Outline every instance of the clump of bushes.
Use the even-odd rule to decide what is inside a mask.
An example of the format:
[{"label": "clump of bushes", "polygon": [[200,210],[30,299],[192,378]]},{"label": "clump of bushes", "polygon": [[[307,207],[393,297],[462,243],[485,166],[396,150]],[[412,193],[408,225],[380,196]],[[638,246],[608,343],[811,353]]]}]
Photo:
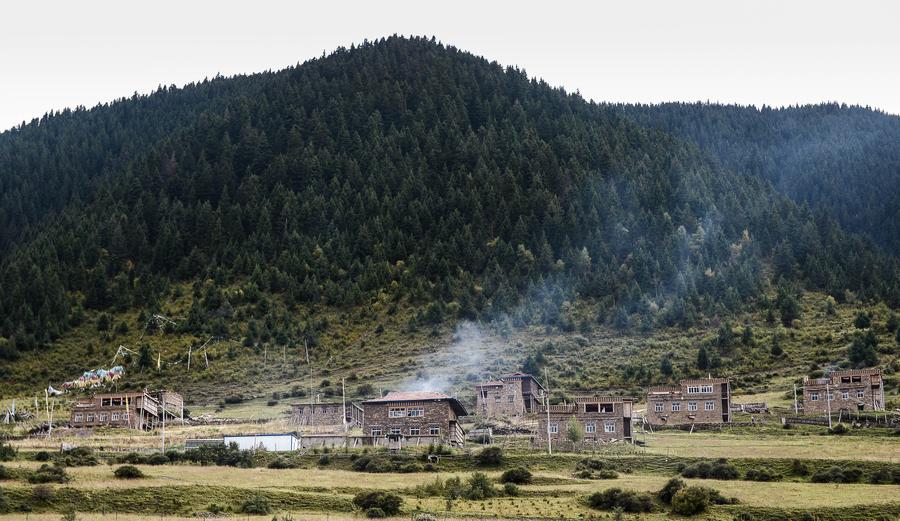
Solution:
[{"label": "clump of bushes", "polygon": [[[289,469],[297,467],[296,463],[286,458],[282,457],[278,457],[270,462],[267,467],[271,469]],[[328,456],[322,456],[327,457]]]},{"label": "clump of bushes", "polygon": [[793,459],[791,466],[791,474],[795,476],[805,476],[809,475],[810,471],[807,465],[802,461],[798,459]]},{"label": "clump of bushes", "polygon": [[859,481],[862,475],[862,471],[855,468],[844,468],[833,466],[826,469],[820,470],[814,473],[810,478],[813,483],[855,483]]},{"label": "clump of bushes", "polygon": [[114,471],[115,477],[119,479],[139,479],[145,477],[142,471],[136,467],[132,465],[123,465],[119,467]]},{"label": "clump of bushes", "polygon": [[28,481],[33,484],[54,483],[64,483],[68,482],[70,478],[66,472],[64,467],[56,464],[52,465],[46,464],[42,464],[40,468],[32,473],[28,477]]},{"label": "clump of bushes", "polygon": [[781,476],[776,473],[774,473],[767,469],[749,469],[745,475],[745,479],[751,481],[767,482],[780,480]]},{"label": "clump of bushes", "polygon": [[677,492],[687,487],[684,481],[678,478],[671,478],[657,494],[657,496],[664,504],[671,504],[672,499]]},{"label": "clump of bushes", "polygon": [[[179,454],[173,452],[169,454],[172,461],[181,460],[204,465],[208,465],[213,464],[221,466],[228,466],[244,468],[251,468],[254,466],[253,457],[253,452],[248,450],[241,450],[235,442],[228,445],[224,445],[204,446],[193,449],[187,450]],[[173,460],[173,456],[178,459]]]},{"label": "clump of bushes", "polygon": [[4,442],[0,442],[0,461],[9,461],[15,459],[17,452],[17,450],[9,444]]},{"label": "clump of bushes", "polygon": [[59,465],[68,467],[87,466],[94,466],[99,464],[99,460],[90,447],[76,447],[71,449],[61,451],[53,456],[53,461]]},{"label": "clump of bushes", "polygon": [[602,460],[592,459],[583,459],[577,463],[575,468],[574,477],[582,479],[614,479],[618,477],[615,467],[611,464]]},{"label": "clump of bushes", "polygon": [[500,479],[501,483],[522,484],[530,484],[533,479],[532,473],[527,469],[523,467],[517,467],[512,469],[507,470],[502,474]]},{"label": "clump of bushes", "polygon": [[503,460],[503,455],[501,447],[489,447],[480,451],[475,458],[477,464],[484,466],[496,466],[501,464]]},{"label": "clump of bushes", "polygon": [[247,514],[265,515],[272,512],[272,507],[267,497],[260,493],[256,493],[242,503],[241,508],[241,512]]},{"label": "clump of bushes", "polygon": [[708,487],[694,486],[690,486],[678,490],[672,497],[671,502],[672,512],[680,515],[689,516],[695,515],[706,511],[711,504],[733,504],[739,502],[735,499],[728,499],[723,496],[716,490]]},{"label": "clump of bushes", "polygon": [[681,472],[682,477],[690,478],[713,479],[724,480],[732,480],[740,478],[740,473],[736,467],[728,462],[724,459],[719,459],[714,462],[698,462],[684,468]]},{"label": "clump of bushes", "polygon": [[168,464],[170,461],[169,457],[165,454],[161,453],[154,453],[147,458],[147,464],[156,466]]},{"label": "clump of bushes", "polygon": [[833,435],[843,435],[848,433],[849,429],[844,423],[839,423],[830,428],[827,430],[828,434]]},{"label": "clump of bushes", "polygon": [[590,507],[602,510],[613,510],[620,509],[625,512],[632,513],[644,513],[653,511],[653,499],[650,494],[617,488],[611,488],[604,491],[594,493],[587,497],[587,501]]},{"label": "clump of bushes", "polygon": [[[415,494],[420,497],[432,496],[445,498],[452,500],[463,498],[471,500],[480,500],[495,497],[500,494],[486,474],[479,472],[475,472],[464,483],[460,478],[455,476],[444,480],[437,478],[432,482],[419,486],[414,489]],[[504,486],[504,493],[508,495],[518,495],[518,487],[514,488]],[[504,485],[516,485],[509,482]]]},{"label": "clump of bushes", "polygon": [[0,465],[0,480],[5,480],[12,479],[12,474],[6,466]]},{"label": "clump of bushes", "polygon": [[50,461],[51,459],[51,455],[49,452],[45,451],[40,451],[36,453],[35,452],[34,459],[35,461],[44,462]]},{"label": "clump of bushes", "polygon": [[419,472],[423,470],[410,456],[396,455],[389,458],[374,456],[361,456],[353,460],[351,467],[354,471],[360,472],[377,473],[386,473],[393,472],[408,473]]},{"label": "clump of bushes", "polygon": [[402,498],[398,495],[391,492],[374,491],[360,493],[353,497],[353,504],[365,512],[367,517],[383,517],[396,515],[400,513],[400,508],[402,504]]},{"label": "clump of bushes", "polygon": [[463,495],[466,499],[473,500],[480,500],[494,497],[497,495],[497,491],[486,474],[479,472],[474,472],[467,481]]},{"label": "clump of bushes", "polygon": [[900,484],[900,469],[890,470],[886,468],[880,468],[871,474],[868,479],[868,482],[872,484]]},{"label": "clump of bushes", "polygon": [[49,503],[53,498],[55,494],[53,488],[48,485],[36,485],[32,491],[32,496],[33,500],[37,503]]},{"label": "clump of bushes", "polygon": [[510,482],[506,482],[503,488],[504,494],[511,497],[515,497],[519,495],[519,488],[517,484]]}]

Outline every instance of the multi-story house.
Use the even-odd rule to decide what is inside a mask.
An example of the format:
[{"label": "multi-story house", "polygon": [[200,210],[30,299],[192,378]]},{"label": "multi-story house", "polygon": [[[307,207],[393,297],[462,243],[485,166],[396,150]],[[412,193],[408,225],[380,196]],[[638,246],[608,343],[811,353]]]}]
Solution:
[{"label": "multi-story house", "polygon": [[560,443],[568,440],[569,424],[574,422],[583,436],[583,443],[588,444],[618,441],[632,441],[632,419],[633,401],[629,398],[605,396],[587,396],[575,398],[575,403],[544,406],[540,406],[536,412],[538,416],[538,428],[533,439],[534,444],[539,446],[546,445],[548,436],[552,443]]},{"label": "multi-story house", "polygon": [[804,377],[803,394],[804,399],[803,412],[809,414],[822,414],[827,413],[829,409],[833,412],[844,411],[875,411],[884,409],[884,391],[881,371],[877,369],[851,370],[835,371],[822,378],[814,379]]},{"label": "multi-story house", "polygon": [[476,385],[476,409],[475,414],[486,418],[509,417],[515,417],[536,411],[543,401],[544,387],[532,375],[524,373],[514,373],[502,376],[498,380],[485,382]]},{"label": "multi-story house", "polygon": [[646,421],[653,426],[727,423],[731,422],[730,401],[730,384],[728,379],[723,378],[683,379],[678,386],[655,386],[648,390],[647,398]]},{"label": "multi-story house", "polygon": [[459,423],[459,417],[468,415],[465,409],[457,399],[442,393],[423,391],[413,392],[391,392],[380,398],[371,399],[362,402],[363,416],[362,422],[364,436],[369,437],[377,444],[379,439],[404,440],[416,444],[437,442],[457,446],[464,445],[464,433]]}]

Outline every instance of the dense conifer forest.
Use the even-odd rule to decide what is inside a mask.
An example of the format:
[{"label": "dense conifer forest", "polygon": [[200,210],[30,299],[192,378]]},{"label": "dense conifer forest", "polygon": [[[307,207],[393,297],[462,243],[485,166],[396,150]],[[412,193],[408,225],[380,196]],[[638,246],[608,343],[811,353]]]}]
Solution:
[{"label": "dense conifer forest", "polygon": [[791,107],[779,109],[702,104],[669,103],[660,105],[622,106],[628,115],[640,124],[660,129],[695,143],[731,169],[768,180],[778,190],[797,202],[833,216],[846,231],[867,234],[892,255],[900,254],[900,146],[900,117],[861,107],[832,104]]},{"label": "dense conifer forest", "polygon": [[[730,315],[748,305],[766,305],[765,290],[778,287],[778,306],[789,309],[803,288],[900,304],[900,272],[896,258],[841,228],[868,233],[890,251],[900,235],[873,231],[896,207],[897,192],[874,187],[844,192],[847,154],[810,148],[805,155],[781,160],[792,133],[810,140],[806,111],[838,113],[822,133],[831,140],[841,135],[840,125],[870,121],[864,110],[826,106],[772,113],[776,123],[755,123],[739,109],[699,106],[663,107],[654,112],[593,103],[503,66],[427,39],[394,37],[338,51],[283,71],[209,80],[95,107],[55,113],[0,134],[0,353],[7,358],[46,345],[84,318],[86,310],[154,312],[175,283],[199,281],[184,330],[245,337],[257,331],[234,331],[226,320],[239,302],[277,296],[278,313],[260,305],[264,328],[284,335],[305,334],[288,316],[296,304],[348,307],[363,304],[381,294],[421,309],[421,320],[439,322],[446,318],[490,319],[507,313],[515,323],[559,324],[562,303],[578,298],[596,302],[597,322],[645,327],[690,326],[702,317]],[[865,151],[880,143],[874,139],[853,149],[875,164],[863,177],[869,185],[896,178],[897,148],[869,157]],[[758,129],[762,136],[740,148],[729,137]],[[734,114],[710,128],[689,121],[707,116]],[[687,130],[661,121],[683,116]],[[783,136],[776,153],[765,147]],[[805,195],[811,177],[820,182]],[[239,281],[242,291],[225,291]]]}]

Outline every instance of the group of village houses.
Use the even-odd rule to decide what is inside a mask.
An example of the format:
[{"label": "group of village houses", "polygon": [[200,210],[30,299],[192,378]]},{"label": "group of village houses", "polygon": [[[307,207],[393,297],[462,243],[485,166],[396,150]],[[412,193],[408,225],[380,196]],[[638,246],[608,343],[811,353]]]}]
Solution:
[{"label": "group of village houses", "polygon": [[[362,429],[362,435],[354,436],[354,443],[365,445],[418,445],[436,443],[458,446],[464,445],[465,435],[461,423],[461,418],[521,420],[522,424],[532,425],[532,443],[537,446],[567,441],[569,424],[575,423],[583,435],[582,443],[634,442],[634,399],[609,395],[584,395],[562,404],[549,404],[547,389],[532,375],[518,372],[475,385],[475,411],[468,411],[457,397],[434,391],[394,391],[377,398],[356,402],[336,401],[324,403],[309,402],[292,404],[291,423],[313,431],[322,445],[347,445],[350,429]],[[651,428],[669,426],[724,424],[732,422],[732,412],[741,408],[732,404],[729,378],[682,379],[678,385],[649,387],[646,397],[646,409],[640,421]],[[151,430],[168,421],[184,420],[183,398],[175,392],[164,391],[99,394],[76,402],[71,414],[70,427],[77,428],[107,426]],[[803,412],[808,415],[821,415],[842,412],[867,412],[884,410],[884,392],[881,373],[878,369],[837,370],[822,378],[805,378],[803,388]],[[301,445],[297,435],[261,435],[231,437],[243,448],[266,447],[293,450]],[[291,436],[285,443],[276,436]]]}]

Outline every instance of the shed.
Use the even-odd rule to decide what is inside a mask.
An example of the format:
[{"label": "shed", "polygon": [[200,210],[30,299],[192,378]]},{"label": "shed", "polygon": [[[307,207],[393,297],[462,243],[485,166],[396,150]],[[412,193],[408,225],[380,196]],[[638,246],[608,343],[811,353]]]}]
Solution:
[{"label": "shed", "polygon": [[286,433],[282,434],[258,434],[236,435],[227,435],[223,437],[226,446],[235,442],[240,450],[265,450],[273,452],[293,451],[300,448],[300,440],[296,433]]}]

